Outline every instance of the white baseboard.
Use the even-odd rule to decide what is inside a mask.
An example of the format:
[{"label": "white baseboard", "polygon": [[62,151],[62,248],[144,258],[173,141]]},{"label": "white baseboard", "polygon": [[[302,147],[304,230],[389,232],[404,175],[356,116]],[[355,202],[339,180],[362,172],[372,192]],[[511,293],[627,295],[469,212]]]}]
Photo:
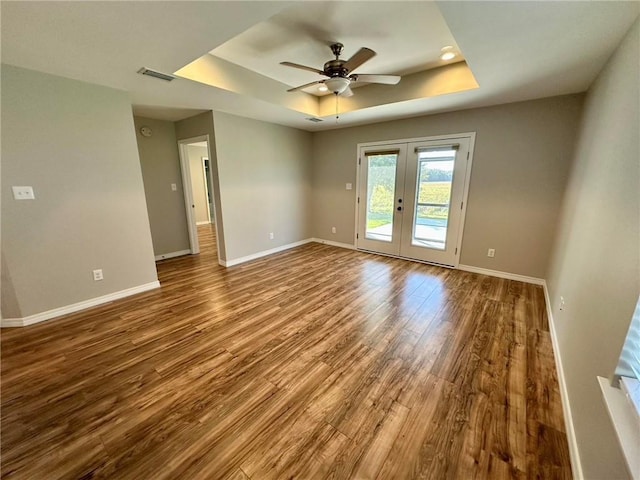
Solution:
[{"label": "white baseboard", "polygon": [[207,225],[212,223],[209,221],[199,221],[201,222],[196,222],[197,227],[198,226],[203,225]]},{"label": "white baseboard", "polygon": [[481,268],[468,265],[459,264],[457,269],[470,272],[475,273],[491,276],[534,284],[539,285],[545,285],[545,280],[540,278],[525,276],[523,275],[500,271]]},{"label": "white baseboard", "polygon": [[565,427],[568,443],[573,476],[574,479],[580,480],[584,479],[582,468],[572,416],[571,410],[561,356],[555,325],[552,313],[551,303],[546,282],[547,281],[543,281],[543,288],[551,338],[560,389],[560,393],[564,415]]},{"label": "white baseboard", "polygon": [[230,267],[276,253],[309,243],[314,242],[333,246],[343,248],[354,250],[355,246],[351,244],[348,244],[321,239],[313,238],[309,238],[300,241],[280,246],[272,249],[259,252],[246,256],[226,261],[220,260],[218,262],[221,266]]},{"label": "white baseboard", "polygon": [[191,253],[191,249],[186,249],[188,250],[184,250],[163,254],[154,256],[156,261],[168,259],[180,256],[186,255]]},{"label": "white baseboard", "polygon": [[266,256],[277,253],[299,246],[309,243],[313,241],[313,239],[309,238],[300,241],[287,244],[267,250],[255,253],[247,256],[241,257],[223,262],[224,261],[219,261],[220,264],[226,267],[230,267]]},{"label": "white baseboard", "polygon": [[356,249],[355,245],[351,244],[344,243],[338,242],[322,239],[316,238],[312,238],[312,241],[318,243],[347,249],[354,250]]},{"label": "white baseboard", "polygon": [[133,295],[161,287],[159,281],[155,281],[149,283],[130,288],[102,296],[62,307],[20,318],[3,318],[0,322],[0,327],[18,327],[27,326],[57,317],[93,307],[127,297]]},{"label": "white baseboard", "polygon": [[2,318],[0,325],[0,327],[4,328],[13,327],[21,327],[26,325],[23,322],[23,318]]}]

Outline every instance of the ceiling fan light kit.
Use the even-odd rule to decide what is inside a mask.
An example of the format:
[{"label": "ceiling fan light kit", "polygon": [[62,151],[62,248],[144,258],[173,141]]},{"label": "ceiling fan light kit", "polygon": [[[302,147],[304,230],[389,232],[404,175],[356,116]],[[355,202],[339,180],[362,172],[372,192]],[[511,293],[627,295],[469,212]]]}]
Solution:
[{"label": "ceiling fan light kit", "polygon": [[[366,47],[360,48],[352,57],[345,61],[339,58],[344,46],[340,43],[334,43],[330,47],[335,59],[330,60],[325,63],[322,70],[290,62],[281,62],[281,64],[287,66],[312,72],[328,77],[327,79],[319,80],[287,90],[289,92],[301,90],[314,85],[320,85],[318,91],[330,91],[336,95],[349,96],[354,95],[350,87],[352,83],[374,83],[392,85],[396,85],[402,77],[393,75],[359,74],[353,74],[352,72],[366,62],[375,56],[376,52]],[[322,89],[323,85],[326,89]]]},{"label": "ceiling fan light kit", "polygon": [[344,92],[349,86],[352,81],[348,78],[337,76],[328,79],[324,81],[324,85],[328,88],[328,90],[336,94],[340,94]]}]

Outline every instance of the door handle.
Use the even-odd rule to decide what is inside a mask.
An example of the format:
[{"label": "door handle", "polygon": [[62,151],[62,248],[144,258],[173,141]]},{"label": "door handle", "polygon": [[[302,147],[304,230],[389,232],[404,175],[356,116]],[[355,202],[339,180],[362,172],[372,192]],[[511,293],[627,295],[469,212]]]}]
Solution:
[{"label": "door handle", "polygon": [[400,206],[398,206],[397,209],[397,211],[402,211],[402,207]]},{"label": "door handle", "polygon": [[398,200],[398,203],[402,203],[402,199],[400,197]]}]

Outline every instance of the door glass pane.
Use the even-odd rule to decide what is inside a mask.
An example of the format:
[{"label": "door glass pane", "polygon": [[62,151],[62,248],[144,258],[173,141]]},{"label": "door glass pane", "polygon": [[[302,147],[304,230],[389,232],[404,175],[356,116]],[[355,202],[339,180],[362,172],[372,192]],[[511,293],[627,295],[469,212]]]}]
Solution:
[{"label": "door glass pane", "polygon": [[414,219],[412,245],[442,250],[446,249],[446,238],[450,209],[451,191],[456,150],[420,151],[418,161],[418,176],[416,196],[416,208]]},{"label": "door glass pane", "polygon": [[392,242],[396,173],[398,154],[394,153],[367,155],[368,168],[367,179],[367,201],[365,238],[369,239]]}]

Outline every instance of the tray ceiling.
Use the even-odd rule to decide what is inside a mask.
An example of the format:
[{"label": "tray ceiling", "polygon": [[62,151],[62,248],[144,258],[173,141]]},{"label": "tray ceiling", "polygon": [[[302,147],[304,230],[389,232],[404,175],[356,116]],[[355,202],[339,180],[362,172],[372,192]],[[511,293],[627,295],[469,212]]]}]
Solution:
[{"label": "tray ceiling", "polygon": [[[158,118],[176,120],[195,112],[211,109],[309,130],[317,130],[586,91],[639,13],[640,2],[428,2],[272,2],[268,1],[190,2],[61,2],[3,2],[1,22],[2,59],[5,63],[129,91],[135,111]],[[331,97],[318,97],[304,92],[286,93],[286,88],[315,80],[314,74],[278,65],[283,60],[319,67],[332,56],[326,44],[337,40],[345,45],[345,58],[364,45],[379,52],[359,73],[404,74],[398,86],[369,85],[358,88],[352,98],[342,100],[340,126],[331,121],[335,107]],[[461,50],[465,61],[443,66],[437,55],[444,44],[450,44]],[[141,66],[185,76],[170,83],[136,74]],[[204,70],[210,80],[193,81],[199,70]],[[307,117],[319,116],[326,121],[312,124]]]}]

